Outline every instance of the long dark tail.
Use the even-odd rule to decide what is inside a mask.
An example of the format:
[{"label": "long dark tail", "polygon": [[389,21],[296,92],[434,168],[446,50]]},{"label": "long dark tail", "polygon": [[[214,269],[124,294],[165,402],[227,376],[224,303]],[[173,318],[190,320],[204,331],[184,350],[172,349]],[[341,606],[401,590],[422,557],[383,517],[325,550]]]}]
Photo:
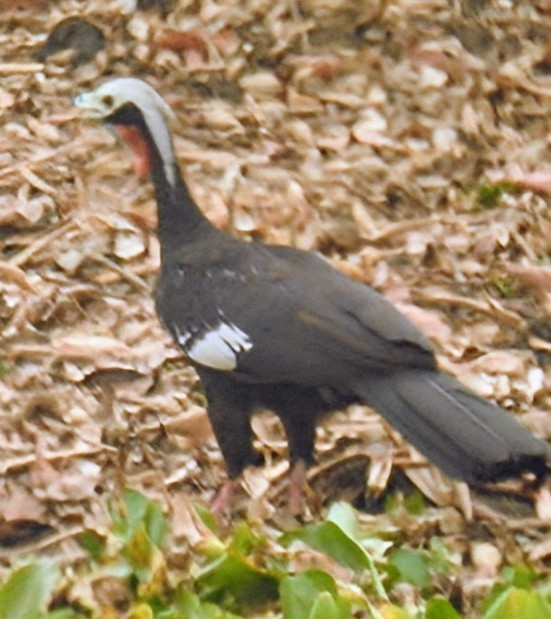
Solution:
[{"label": "long dark tail", "polygon": [[356,391],[361,399],[376,410],[409,441],[431,461],[449,475],[472,483],[490,481],[520,474],[525,471],[532,471],[539,477],[546,471],[546,460],[551,462],[551,447],[536,437],[518,423],[512,415],[469,391],[454,378],[436,371],[423,370],[419,371],[404,371],[362,384]]}]

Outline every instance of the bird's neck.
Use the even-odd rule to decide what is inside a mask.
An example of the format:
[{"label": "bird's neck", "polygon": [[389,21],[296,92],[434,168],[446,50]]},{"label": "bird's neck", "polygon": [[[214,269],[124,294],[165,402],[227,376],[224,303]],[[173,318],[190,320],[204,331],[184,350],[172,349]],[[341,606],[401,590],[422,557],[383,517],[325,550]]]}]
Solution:
[{"label": "bird's neck", "polygon": [[141,175],[149,173],[154,185],[158,207],[158,231],[162,253],[161,259],[166,260],[176,250],[181,249],[203,235],[221,234],[202,213],[194,201],[182,176],[176,160],[173,144],[169,130],[161,114],[144,112],[132,104],[128,104],[106,119],[113,126],[121,139],[127,143],[133,153],[137,172]]},{"label": "bird's neck", "polygon": [[167,140],[162,151],[145,124],[138,128],[144,143],[140,149],[146,158],[146,166],[154,186],[158,208],[158,233],[162,250],[162,257],[163,261],[176,250],[181,249],[198,237],[205,235],[221,233],[207,220],[193,199],[177,164],[171,140]]},{"label": "bird's neck", "polygon": [[158,208],[158,234],[163,252],[170,252],[172,248],[181,248],[194,239],[194,237],[212,232],[216,230],[200,210],[192,197],[177,165],[172,164],[172,183],[167,177],[162,162],[152,160],[151,175],[155,191]]}]

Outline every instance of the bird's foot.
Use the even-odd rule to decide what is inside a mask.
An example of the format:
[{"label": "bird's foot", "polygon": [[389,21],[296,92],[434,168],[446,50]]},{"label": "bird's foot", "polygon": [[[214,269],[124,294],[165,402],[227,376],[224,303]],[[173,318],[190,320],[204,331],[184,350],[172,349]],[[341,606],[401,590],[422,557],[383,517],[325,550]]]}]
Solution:
[{"label": "bird's foot", "polygon": [[236,481],[232,479],[224,481],[216,493],[211,503],[211,510],[218,526],[222,529],[226,529],[231,519],[231,509],[232,501],[238,485]]},{"label": "bird's foot", "polygon": [[294,516],[302,515],[305,510],[306,504],[313,505],[316,511],[319,509],[319,499],[308,483],[307,478],[307,464],[302,460],[298,460],[292,467],[289,480],[288,495],[288,505],[290,513]]}]

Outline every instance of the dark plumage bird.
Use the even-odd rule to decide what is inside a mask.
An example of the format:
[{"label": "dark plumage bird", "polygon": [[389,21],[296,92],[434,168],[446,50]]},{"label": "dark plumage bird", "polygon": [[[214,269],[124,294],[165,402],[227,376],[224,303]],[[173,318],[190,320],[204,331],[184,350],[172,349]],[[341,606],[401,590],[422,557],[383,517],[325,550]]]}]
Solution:
[{"label": "dark plumage bird", "polygon": [[471,392],[452,377],[439,371],[429,342],[419,330],[372,288],[347,278],[315,254],[286,247],[236,240],[213,227],[195,204],[181,176],[167,123],[171,111],[159,95],[144,82],[130,77],[110,81],[75,100],[87,115],[111,124],[140,157],[142,171],[151,173],[158,204],[158,231],[161,247],[161,269],[156,292],[156,309],[161,320],[179,346],[194,363],[208,398],[208,413],[231,478],[237,477],[248,464],[258,464],[258,455],[253,451],[250,417],[258,409],[271,409],[281,418],[288,438],[290,463],[312,463],[316,422],[328,413],[357,401],[374,408],[432,462],[450,476],[470,482],[484,482],[529,471],[542,475],[551,449],[519,424],[513,416]]}]

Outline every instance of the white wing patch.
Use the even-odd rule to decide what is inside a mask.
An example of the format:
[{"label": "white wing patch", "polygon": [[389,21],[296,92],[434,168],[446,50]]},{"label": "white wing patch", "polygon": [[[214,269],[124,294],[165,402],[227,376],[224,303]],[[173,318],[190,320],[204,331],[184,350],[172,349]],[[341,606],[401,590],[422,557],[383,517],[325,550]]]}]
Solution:
[{"label": "white wing patch", "polygon": [[[217,327],[209,331],[199,339],[193,342],[191,346],[187,349],[187,353],[190,358],[199,364],[219,370],[228,371],[234,370],[237,365],[237,353],[249,351],[253,346],[249,336],[233,323],[221,322]],[[181,343],[183,338],[179,338]]]}]

